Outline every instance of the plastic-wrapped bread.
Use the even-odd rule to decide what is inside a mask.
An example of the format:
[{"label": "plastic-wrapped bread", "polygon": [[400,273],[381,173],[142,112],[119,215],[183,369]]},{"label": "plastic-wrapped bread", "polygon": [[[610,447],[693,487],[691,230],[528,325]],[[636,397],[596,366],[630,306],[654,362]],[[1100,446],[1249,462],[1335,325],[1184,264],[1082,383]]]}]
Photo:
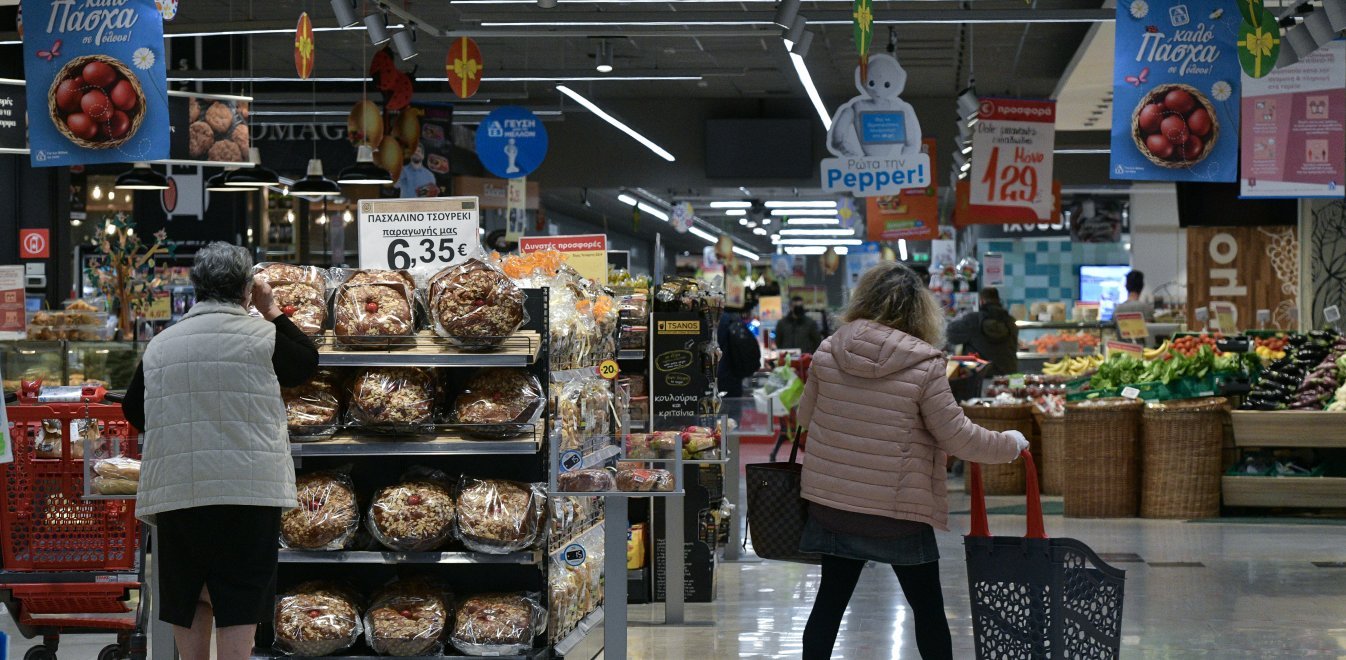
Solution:
[{"label": "plastic-wrapped bread", "polygon": [[327,322],[327,272],[315,267],[278,263],[258,264],[256,274],[271,285],[276,304],[295,324],[301,331],[310,336],[321,334]]},{"label": "plastic-wrapped bread", "polygon": [[433,421],[434,391],[434,376],[431,370],[423,368],[391,367],[366,368],[357,375],[352,392],[349,409],[349,415],[352,423],[360,425],[412,425],[427,424]]},{"label": "plastic-wrapped bread", "polygon": [[274,618],[275,648],[283,653],[304,656],[326,656],[354,646],[363,631],[363,623],[359,615],[357,601],[339,590],[324,588],[312,583],[306,583],[277,599]]},{"label": "plastic-wrapped bread", "polygon": [[306,436],[327,434],[335,430],[339,423],[340,399],[338,394],[337,375],[329,370],[322,370],[309,383],[293,388],[282,388],[281,392],[286,408],[288,429],[292,436]]},{"label": "plastic-wrapped bread", "polygon": [[495,265],[476,259],[470,259],[440,271],[428,280],[429,307],[436,333],[468,348],[489,348],[500,345],[504,338],[514,333],[525,320],[523,291]]},{"label": "plastic-wrapped bread", "polygon": [[442,479],[406,479],[397,484],[380,489],[373,497],[366,520],[369,531],[384,547],[399,551],[428,551],[442,546],[452,535],[455,516],[455,505],[450,485]]},{"label": "plastic-wrapped bread", "polygon": [[341,344],[351,346],[386,347],[400,344],[395,338],[412,336],[415,332],[414,311],[415,284],[411,276],[404,271],[364,270],[352,273],[338,289],[334,305],[335,313],[335,335]]},{"label": "plastic-wrapped bread", "polygon": [[462,653],[475,656],[492,656],[522,654],[532,648],[532,641],[535,636],[545,631],[545,613],[534,596],[519,594],[490,594],[474,596],[463,601],[456,611],[450,641]]},{"label": "plastic-wrapped bread", "polygon": [[590,468],[561,473],[557,475],[557,488],[563,492],[603,492],[616,490],[615,481],[611,470],[600,468]]},{"label": "plastic-wrapped bread", "polygon": [[365,615],[366,640],[376,653],[395,656],[416,656],[439,655],[442,648],[441,640],[448,625],[449,609],[444,594],[423,584],[413,582],[394,584],[374,599]]},{"label": "plastic-wrapped bread", "polygon": [[140,477],[141,465],[141,460],[120,456],[98,460],[93,467],[94,472],[99,476],[111,479],[122,479],[132,481],[138,481]]},{"label": "plastic-wrapped bread", "polygon": [[457,498],[456,521],[459,540],[470,550],[501,555],[532,547],[541,536],[543,519],[546,513],[546,498],[539,485],[499,480],[480,480],[470,479],[463,482]]},{"label": "plastic-wrapped bread", "polygon": [[674,481],[673,476],[669,471],[662,469],[618,469],[616,480],[618,490],[626,492],[670,492],[674,490]]},{"label": "plastic-wrapped bread", "polygon": [[468,436],[485,439],[504,439],[516,437],[530,430],[529,423],[543,401],[542,388],[537,378],[522,368],[485,368],[474,374],[454,402],[453,417],[458,423],[466,425],[463,430]]},{"label": "plastic-wrapped bread", "polygon": [[281,542],[284,547],[308,550],[342,550],[359,529],[359,514],[353,483],[348,475],[336,472],[318,472],[297,476],[296,481],[297,507],[283,512],[281,522]]}]

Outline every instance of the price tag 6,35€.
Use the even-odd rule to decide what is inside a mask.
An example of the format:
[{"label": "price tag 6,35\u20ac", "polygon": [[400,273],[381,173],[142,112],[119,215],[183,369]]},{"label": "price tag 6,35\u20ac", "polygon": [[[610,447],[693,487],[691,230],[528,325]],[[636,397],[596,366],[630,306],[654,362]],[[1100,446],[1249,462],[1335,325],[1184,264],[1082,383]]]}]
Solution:
[{"label": "price tag 6,35\u20ac", "polygon": [[430,274],[473,257],[480,251],[479,231],[480,221],[478,197],[449,197],[440,198],[361,200],[359,204],[359,255],[361,268],[369,268],[422,271]]}]

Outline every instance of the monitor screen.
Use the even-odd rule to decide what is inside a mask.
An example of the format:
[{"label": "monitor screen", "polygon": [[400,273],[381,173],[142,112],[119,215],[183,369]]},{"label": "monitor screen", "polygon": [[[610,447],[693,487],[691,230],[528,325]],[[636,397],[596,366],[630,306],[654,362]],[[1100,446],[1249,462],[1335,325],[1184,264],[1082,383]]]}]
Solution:
[{"label": "monitor screen", "polygon": [[1105,266],[1086,266],[1080,266],[1079,277],[1080,301],[1100,302],[1100,320],[1111,320],[1114,308],[1117,304],[1126,300],[1125,280],[1127,275],[1131,270],[1130,266],[1121,265]]}]

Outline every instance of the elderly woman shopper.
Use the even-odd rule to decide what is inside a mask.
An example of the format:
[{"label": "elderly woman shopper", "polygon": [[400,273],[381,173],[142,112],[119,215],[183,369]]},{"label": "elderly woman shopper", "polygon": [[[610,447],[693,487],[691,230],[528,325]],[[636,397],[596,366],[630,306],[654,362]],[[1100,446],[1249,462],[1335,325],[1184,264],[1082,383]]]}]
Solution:
[{"label": "elderly woman shopper", "polygon": [[993,432],[971,423],[955,401],[945,372],[943,310],[914,271],[898,262],[870,268],[860,279],[841,327],[815,353],[799,411],[799,421],[809,432],[802,474],[801,495],[811,504],[800,550],[822,554],[821,581],[803,636],[804,660],[829,658],[846,608],[866,561],[891,565],[912,610],[918,651],[925,660],[952,659],[951,638],[944,610],[934,528],[947,529],[946,454],[981,463],[1012,462],[1028,444],[1022,434]]},{"label": "elderly woman shopper", "polygon": [[[185,660],[209,659],[213,622],[218,631],[216,657],[220,660],[237,660],[249,657],[257,625],[270,616],[275,582],[281,510],[297,505],[281,386],[303,385],[316,372],[318,357],[314,344],[278,309],[268,284],[251,276],[252,260],[246,249],[216,241],[198,252],[190,275],[198,301],[181,321],[150,341],[125,397],[124,410],[129,422],[144,433],[143,462],[136,516],[156,528],[159,581],[159,618],[172,625],[179,655]],[[250,304],[260,311],[265,320],[249,315]]]}]

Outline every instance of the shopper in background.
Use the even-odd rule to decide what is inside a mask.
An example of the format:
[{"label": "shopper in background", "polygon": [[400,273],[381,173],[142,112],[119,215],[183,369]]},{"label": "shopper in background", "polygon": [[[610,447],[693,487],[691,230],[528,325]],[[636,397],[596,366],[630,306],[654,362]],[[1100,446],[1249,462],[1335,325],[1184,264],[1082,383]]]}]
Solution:
[{"label": "shopper in background", "polygon": [[[159,562],[158,618],[172,625],[178,652],[184,660],[209,660],[213,622],[218,631],[217,660],[241,660],[250,656],[257,625],[272,615],[281,511],[296,506],[294,468],[288,441],[286,412],[279,388],[305,384],[317,370],[318,355],[314,344],[279,310],[268,284],[251,276],[252,259],[246,249],[216,241],[197,252],[191,275],[198,301],[181,321],[151,340],[128,389],[123,406],[127,421],[144,433],[143,460],[136,514],[143,521],[157,527],[155,551]],[[250,302],[267,320],[248,315]]]},{"label": "shopper in background", "polygon": [[758,371],[761,365],[761,352],[758,340],[747,325],[742,313],[743,309],[727,308],[721,313],[717,333],[717,343],[722,351],[717,370],[717,378],[720,390],[729,398],[744,397],[744,380]]},{"label": "shopper in background", "polygon": [[917,274],[901,263],[886,263],[866,271],[854,291],[842,325],[816,352],[799,409],[799,422],[809,433],[802,475],[801,496],[811,503],[800,550],[822,555],[822,579],[803,637],[803,657],[808,660],[829,658],[847,605],[867,560],[892,565],[913,612],[918,649],[925,660],[952,658],[951,639],[944,611],[934,527],[947,531],[946,453],[974,462],[1001,463],[1013,461],[1029,444],[1021,433],[988,431],[969,421],[953,398],[945,372],[943,311]]},{"label": "shopper in background", "polygon": [[1115,306],[1113,311],[1114,319],[1117,313],[1141,312],[1146,322],[1154,322],[1154,305],[1150,302],[1143,301],[1141,297],[1145,285],[1143,271],[1132,270],[1126,275],[1125,287],[1127,291],[1127,300]]},{"label": "shopper in background", "polygon": [[815,353],[822,341],[822,336],[817,323],[807,315],[802,297],[794,295],[791,299],[791,310],[785,317],[778,321],[776,327],[776,348],[781,349],[798,349],[804,354]]},{"label": "shopper in background", "polygon": [[1016,320],[1010,315],[1003,305],[997,288],[985,287],[979,292],[979,310],[964,313],[950,323],[948,329],[948,342],[952,345],[963,345],[965,350],[975,353],[991,363],[990,375],[1006,375],[1018,372],[1018,328]]}]

